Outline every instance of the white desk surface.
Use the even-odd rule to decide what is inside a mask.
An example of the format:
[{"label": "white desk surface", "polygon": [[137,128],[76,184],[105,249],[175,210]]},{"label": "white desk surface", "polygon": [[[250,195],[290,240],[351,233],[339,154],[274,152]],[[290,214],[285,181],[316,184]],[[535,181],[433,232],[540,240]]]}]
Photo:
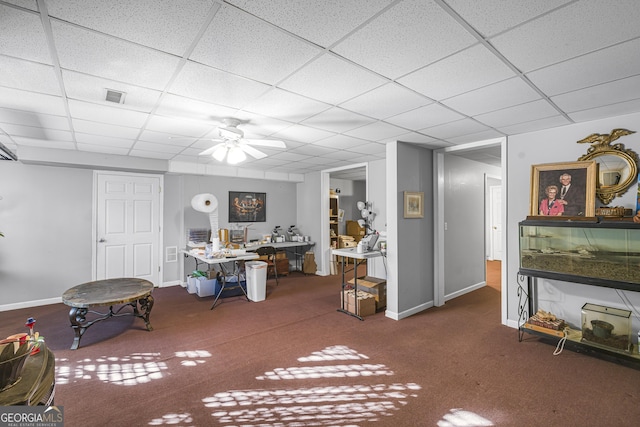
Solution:
[{"label": "white desk surface", "polygon": [[180,251],[187,255],[195,258],[199,260],[208,264],[220,264],[229,262],[240,261],[254,260],[259,258],[258,254],[254,253],[247,253],[243,255],[239,255],[234,257],[212,258],[207,258],[203,255],[198,254],[185,250]]},{"label": "white desk surface", "polygon": [[380,251],[370,251],[362,253],[358,253],[356,248],[344,248],[340,249],[332,249],[332,255],[340,256],[357,259],[366,259],[378,257],[382,255]]}]

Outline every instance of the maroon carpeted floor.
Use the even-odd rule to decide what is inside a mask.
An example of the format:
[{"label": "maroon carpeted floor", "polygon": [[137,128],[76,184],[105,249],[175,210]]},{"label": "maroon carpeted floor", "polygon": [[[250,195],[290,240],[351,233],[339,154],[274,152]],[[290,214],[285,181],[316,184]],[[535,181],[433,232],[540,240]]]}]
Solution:
[{"label": "maroon carpeted floor", "polygon": [[279,287],[269,279],[267,300],[253,304],[239,297],[228,298],[211,311],[211,298],[200,299],[179,287],[155,289],[156,302],[150,319],[155,331],[147,332],[141,320],[130,317],[105,320],[91,327],[82,339],[80,350],[69,350],[72,340],[67,307],[61,304],[0,313],[0,336],[24,331],[23,323],[29,315],[37,319],[36,328],[56,354],[57,388],[55,404],[65,407],[65,427],[113,425],[256,426],[636,426],[640,417],[640,371],[567,350],[553,357],[554,347],[530,337],[519,343],[516,330],[500,325],[500,293],[488,286],[398,322],[378,313],[361,321],[338,311],[340,277],[304,276],[297,273],[281,278]]}]

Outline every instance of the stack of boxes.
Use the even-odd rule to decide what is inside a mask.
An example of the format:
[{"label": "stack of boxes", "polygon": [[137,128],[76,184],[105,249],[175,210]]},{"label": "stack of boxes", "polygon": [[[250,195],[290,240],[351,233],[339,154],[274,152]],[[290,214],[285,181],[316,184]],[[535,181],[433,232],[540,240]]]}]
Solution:
[{"label": "stack of boxes", "polygon": [[[367,316],[386,308],[386,280],[369,276],[362,276],[357,279],[359,314],[361,316]],[[354,289],[344,291],[345,307],[350,312],[355,313],[355,304]],[[347,282],[353,286],[354,280],[352,279]]]}]

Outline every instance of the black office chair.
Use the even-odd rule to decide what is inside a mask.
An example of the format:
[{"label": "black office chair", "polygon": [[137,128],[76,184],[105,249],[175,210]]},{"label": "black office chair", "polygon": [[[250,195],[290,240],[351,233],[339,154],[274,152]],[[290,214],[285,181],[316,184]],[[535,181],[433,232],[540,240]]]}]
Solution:
[{"label": "black office chair", "polygon": [[267,265],[267,273],[272,269],[276,280],[276,284],[279,285],[278,276],[276,262],[276,249],[272,246],[264,246],[257,249],[256,252],[258,255],[267,257],[266,261]]}]

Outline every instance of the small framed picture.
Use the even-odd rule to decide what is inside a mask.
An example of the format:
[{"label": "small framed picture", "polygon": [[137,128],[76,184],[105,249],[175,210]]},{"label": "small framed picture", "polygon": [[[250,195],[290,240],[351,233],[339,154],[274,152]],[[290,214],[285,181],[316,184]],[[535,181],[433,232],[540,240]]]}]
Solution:
[{"label": "small framed picture", "polygon": [[404,191],[404,218],[424,218],[424,192],[412,192]]},{"label": "small framed picture", "polygon": [[555,163],[532,165],[531,174],[530,207],[530,216],[565,217],[595,217],[596,172],[597,166],[595,161],[577,161],[573,162]]}]

